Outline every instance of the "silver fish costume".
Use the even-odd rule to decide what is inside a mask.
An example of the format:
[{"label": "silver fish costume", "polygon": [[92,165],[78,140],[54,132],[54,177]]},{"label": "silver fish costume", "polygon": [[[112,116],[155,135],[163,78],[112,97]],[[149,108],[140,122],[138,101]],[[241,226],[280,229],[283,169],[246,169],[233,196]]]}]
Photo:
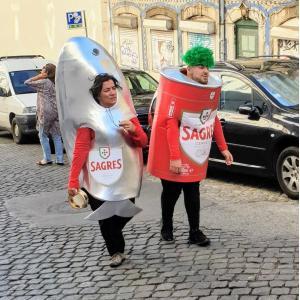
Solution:
[{"label": "silver fish costume", "polygon": [[[142,153],[140,148],[132,147],[130,141],[127,141],[118,125],[120,121],[127,120],[137,116],[132,101],[124,76],[114,60],[103,47],[91,39],[82,37],[73,37],[65,44],[60,55],[56,73],[56,87],[58,111],[63,141],[69,161],[72,161],[73,150],[77,128],[82,127],[89,127],[96,133],[85,165],[82,170],[79,178],[80,186],[84,188],[94,197],[105,202],[102,206],[88,216],[87,219],[96,220],[104,219],[114,215],[128,217],[136,214],[142,210],[134,205],[129,199],[139,196],[140,191],[143,166]],[[117,103],[111,108],[102,107],[93,98],[89,91],[97,74],[106,73],[113,75],[118,80],[121,87],[117,92]]]}]

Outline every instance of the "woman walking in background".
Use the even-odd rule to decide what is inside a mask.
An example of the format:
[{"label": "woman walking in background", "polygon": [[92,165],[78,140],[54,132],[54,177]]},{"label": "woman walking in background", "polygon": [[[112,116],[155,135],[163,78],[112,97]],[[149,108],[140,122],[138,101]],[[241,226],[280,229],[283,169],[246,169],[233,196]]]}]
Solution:
[{"label": "woman walking in background", "polygon": [[51,154],[51,150],[49,142],[49,137],[51,136],[53,140],[55,148],[56,162],[57,165],[64,165],[63,158],[63,148],[59,124],[56,99],[55,86],[55,73],[56,69],[55,65],[48,63],[42,69],[40,74],[25,81],[24,83],[37,91],[37,128],[39,133],[39,137],[43,152],[43,159],[38,161],[37,164],[43,166],[52,164]]}]

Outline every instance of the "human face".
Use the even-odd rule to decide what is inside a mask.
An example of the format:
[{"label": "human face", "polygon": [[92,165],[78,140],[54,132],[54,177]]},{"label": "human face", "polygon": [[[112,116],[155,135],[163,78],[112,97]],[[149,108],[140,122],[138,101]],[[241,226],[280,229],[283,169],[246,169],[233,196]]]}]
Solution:
[{"label": "human face", "polygon": [[47,76],[47,73],[45,65],[41,70],[41,74],[45,76]]},{"label": "human face", "polygon": [[107,81],[103,82],[102,89],[99,94],[98,97],[100,105],[108,108],[113,106],[117,101],[117,94],[116,87],[112,79]]},{"label": "human face", "polygon": [[195,81],[202,84],[206,84],[208,83],[209,71],[207,67],[203,66],[193,66],[187,68],[187,76]]}]

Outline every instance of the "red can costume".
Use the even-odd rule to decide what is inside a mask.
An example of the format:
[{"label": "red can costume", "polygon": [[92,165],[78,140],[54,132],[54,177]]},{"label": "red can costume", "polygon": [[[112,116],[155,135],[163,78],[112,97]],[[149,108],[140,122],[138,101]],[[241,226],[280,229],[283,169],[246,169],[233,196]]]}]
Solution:
[{"label": "red can costume", "polygon": [[[157,95],[157,101],[151,135],[148,162],[148,170],[152,175],[169,181],[186,182],[193,182],[200,181],[206,177],[207,168],[212,139],[214,137],[221,152],[227,149],[220,122],[217,116],[217,111],[222,84],[220,79],[211,75],[209,77],[208,84],[204,85],[192,80],[185,76],[184,71],[177,68],[166,68],[161,71],[161,75]],[[170,160],[176,160],[181,158],[182,166],[180,175],[169,171]]]}]

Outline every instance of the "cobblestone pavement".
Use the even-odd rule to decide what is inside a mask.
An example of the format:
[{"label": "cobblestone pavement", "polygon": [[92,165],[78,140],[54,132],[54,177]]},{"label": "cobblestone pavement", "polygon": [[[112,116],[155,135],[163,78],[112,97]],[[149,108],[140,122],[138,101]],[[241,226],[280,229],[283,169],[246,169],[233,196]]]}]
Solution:
[{"label": "cobblestone pavement", "polygon": [[[13,197],[65,189],[67,180],[68,167],[53,166],[45,168],[35,166],[34,162],[40,158],[40,149],[38,145],[28,145],[0,144],[0,237],[1,241],[0,254],[0,299],[71,299],[166,299],[249,300],[298,299],[298,238],[262,239],[251,239],[236,232],[219,229],[207,228],[205,232],[211,237],[212,245],[204,249],[187,243],[188,226],[182,225],[181,216],[177,216],[175,224],[175,243],[167,244],[159,240],[159,218],[145,222],[141,221],[129,223],[125,230],[127,257],[126,263],[115,270],[108,267],[108,257],[97,225],[39,227],[18,221],[9,213],[4,203]],[[238,189],[224,182],[223,187],[218,178],[207,179],[202,188],[204,194],[210,192],[210,186],[214,186],[225,197],[235,197],[245,202],[244,194],[239,198]],[[272,191],[267,189],[260,191],[272,201],[290,201],[276,189]],[[251,195],[258,193],[256,187],[248,186],[243,191],[248,190]]]}]

